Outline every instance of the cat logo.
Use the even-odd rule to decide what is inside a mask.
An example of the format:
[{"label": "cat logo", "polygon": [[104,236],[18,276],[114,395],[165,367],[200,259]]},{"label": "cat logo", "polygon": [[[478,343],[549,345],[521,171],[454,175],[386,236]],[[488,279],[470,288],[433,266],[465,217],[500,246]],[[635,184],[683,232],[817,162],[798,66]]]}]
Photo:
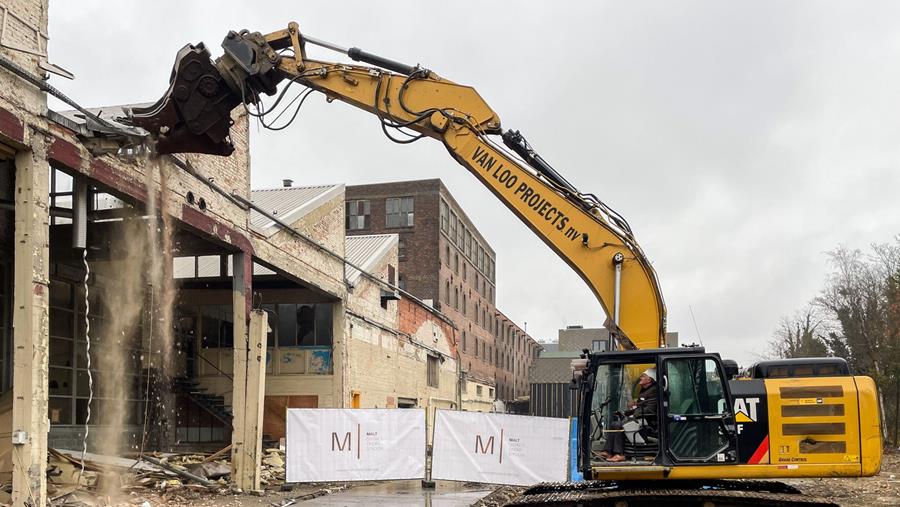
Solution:
[{"label": "cat logo", "polygon": [[[755,397],[751,398],[734,398],[734,407],[735,423],[750,423],[757,422],[758,418],[757,408],[760,401],[760,397]],[[724,413],[724,408],[725,400],[723,399],[719,401],[719,413]]]},{"label": "cat logo", "polygon": [[734,404],[735,423],[752,423],[758,421],[757,408],[761,398],[755,397],[753,398],[735,398]]}]

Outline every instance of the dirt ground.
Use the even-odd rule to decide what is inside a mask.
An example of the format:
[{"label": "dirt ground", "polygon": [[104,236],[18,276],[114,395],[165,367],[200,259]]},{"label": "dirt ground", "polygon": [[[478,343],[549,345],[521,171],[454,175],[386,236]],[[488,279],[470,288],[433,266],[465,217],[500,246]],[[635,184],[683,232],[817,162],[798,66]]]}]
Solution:
[{"label": "dirt ground", "polygon": [[795,486],[806,494],[824,497],[844,507],[895,506],[900,506],[900,452],[885,453],[881,471],[877,476],[866,478],[832,478],[798,479],[782,481]]}]

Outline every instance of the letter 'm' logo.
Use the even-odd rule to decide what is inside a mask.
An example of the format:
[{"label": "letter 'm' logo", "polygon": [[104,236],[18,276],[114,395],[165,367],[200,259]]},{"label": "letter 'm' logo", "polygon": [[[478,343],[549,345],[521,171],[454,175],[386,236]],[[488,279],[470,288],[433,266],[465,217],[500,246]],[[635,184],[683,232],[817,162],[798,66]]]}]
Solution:
[{"label": "letter 'm' logo", "polygon": [[345,451],[351,451],[351,432],[347,432],[344,437],[343,441],[340,441],[336,432],[332,432],[332,451]]},{"label": "letter 'm' logo", "polygon": [[[476,434],[475,443],[475,454],[494,455],[495,443],[495,437],[492,435],[485,440],[480,434]],[[502,465],[504,438],[504,429],[501,428],[499,436],[499,441],[498,462]]]},{"label": "letter 'm' logo", "polygon": [[494,454],[494,436],[489,437],[486,442],[483,442],[481,435],[476,435],[475,449],[475,453],[488,454]]}]

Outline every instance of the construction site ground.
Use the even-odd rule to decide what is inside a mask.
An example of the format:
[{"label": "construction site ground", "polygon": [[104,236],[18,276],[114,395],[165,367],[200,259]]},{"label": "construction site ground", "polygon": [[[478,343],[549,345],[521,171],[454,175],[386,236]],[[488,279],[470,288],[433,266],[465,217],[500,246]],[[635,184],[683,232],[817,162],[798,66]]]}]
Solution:
[{"label": "construction site ground", "polygon": [[[67,477],[77,477],[75,460],[56,453],[50,461],[60,474],[51,480],[51,505],[86,506],[123,505],[140,506],[258,506],[287,507],[291,505],[329,505],[348,506],[357,505],[414,506],[422,505],[450,507],[465,506],[494,507],[503,505],[524,489],[519,487],[438,481],[434,489],[424,488],[419,480],[372,482],[283,484],[283,453],[271,449],[263,465],[263,474],[267,481],[261,490],[252,492],[236,491],[228,487],[227,476],[221,477],[204,486],[144,462],[138,467],[124,468],[129,461],[121,458],[100,458],[94,454],[84,478],[63,481]],[[874,506],[900,506],[900,451],[885,454],[881,472],[873,478],[823,478],[783,480],[809,495],[823,498],[842,506],[851,507]],[[166,458],[166,463],[178,470],[193,470],[192,465],[203,459],[202,455],[171,455]],[[103,487],[113,476],[121,488]],[[227,467],[224,457],[210,462]],[[0,504],[8,502],[7,492],[3,492]]]},{"label": "construction site ground", "polygon": [[900,506],[900,450],[885,454],[881,471],[877,476],[864,478],[824,478],[787,480],[783,481],[799,488],[806,494],[824,497],[844,507],[893,506]]}]

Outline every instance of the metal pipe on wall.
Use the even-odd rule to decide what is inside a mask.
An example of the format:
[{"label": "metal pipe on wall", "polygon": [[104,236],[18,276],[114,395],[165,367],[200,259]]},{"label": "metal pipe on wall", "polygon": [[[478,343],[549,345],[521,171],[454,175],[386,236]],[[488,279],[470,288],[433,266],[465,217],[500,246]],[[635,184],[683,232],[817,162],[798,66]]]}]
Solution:
[{"label": "metal pipe on wall", "polygon": [[87,244],[88,198],[88,185],[82,178],[76,178],[73,185],[72,220],[72,247],[78,249],[87,249]]}]

